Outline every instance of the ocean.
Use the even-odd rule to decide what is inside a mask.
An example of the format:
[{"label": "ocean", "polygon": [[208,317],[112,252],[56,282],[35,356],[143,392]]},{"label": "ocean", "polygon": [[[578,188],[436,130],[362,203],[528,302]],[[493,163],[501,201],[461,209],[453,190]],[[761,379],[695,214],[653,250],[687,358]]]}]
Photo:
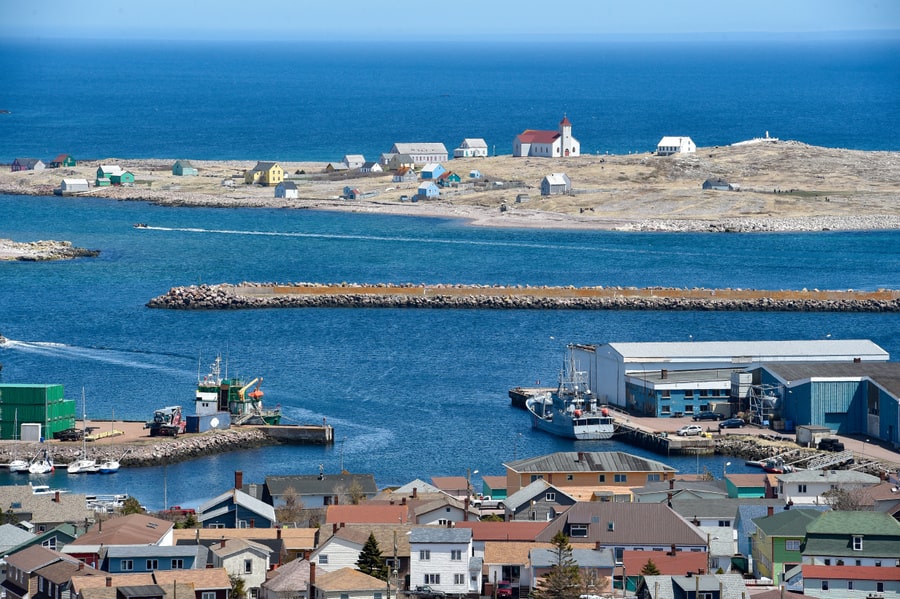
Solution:
[{"label": "ocean", "polygon": [[[197,377],[221,353],[233,374],[263,378],[266,403],[279,404],[290,422],[331,422],[338,442],[332,447],[271,447],[98,477],[55,475],[43,482],[81,492],[131,493],[153,510],[172,503],[190,507],[230,487],[234,469],[252,483],[274,473],[373,472],[380,487],[473,471],[500,475],[507,460],[557,451],[616,449],[660,458],[617,442],[571,442],[532,431],[525,413],[509,406],[509,387],[556,381],[567,344],[618,341],[867,338],[900,356],[900,319],[890,314],[332,309],[178,312],[147,309],[146,301],[176,285],[249,281],[361,282],[869,289],[896,287],[900,278],[900,233],[892,231],[732,235],[474,229],[454,220],[269,209],[162,208],[144,203],[82,198],[0,196],[0,236],[19,240],[62,239],[101,251],[99,258],[53,263],[0,263],[0,332],[13,341],[0,348],[3,382],[62,383],[68,398],[79,400],[84,387],[90,417],[147,420],[158,406],[192,403]],[[765,134],[828,146],[896,150],[898,72],[896,44],[860,43],[822,47],[798,44],[702,46],[577,45],[566,53],[487,44],[474,48],[342,45],[1,42],[0,52],[0,120],[0,161],[19,156],[150,157],[213,159],[337,160],[348,152],[375,157],[396,141],[444,141],[451,149],[464,137],[483,137],[501,153],[509,153],[513,136],[526,127],[551,128],[567,113],[586,152],[646,151],[665,133],[690,134],[699,145],[721,144]],[[729,458],[665,459],[681,471],[720,471]],[[169,230],[135,230],[136,221]]]}]

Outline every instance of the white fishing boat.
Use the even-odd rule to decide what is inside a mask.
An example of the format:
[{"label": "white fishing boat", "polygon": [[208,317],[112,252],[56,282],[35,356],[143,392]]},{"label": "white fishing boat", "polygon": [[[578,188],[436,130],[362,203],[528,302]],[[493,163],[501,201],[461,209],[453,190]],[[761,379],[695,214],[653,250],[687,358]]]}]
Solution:
[{"label": "white fishing boat", "polygon": [[573,348],[569,346],[566,364],[560,374],[558,389],[554,392],[540,393],[526,400],[526,407],[532,417],[532,427],[558,436],[580,440],[605,440],[611,438],[615,432],[615,422],[606,407],[598,406],[596,398],[589,388],[585,371],[578,371],[575,366]]},{"label": "white fishing boat", "polygon": [[47,474],[53,472],[55,468],[52,458],[51,459],[45,449],[42,456],[38,454],[29,466],[28,471],[31,474]]},{"label": "white fishing boat", "polygon": [[87,431],[86,428],[86,402],[84,390],[82,388],[83,410],[83,423],[84,433],[82,436],[82,452],[80,458],[68,464],[67,471],[69,474],[90,473],[95,473],[99,471],[96,461],[87,457],[86,442]]},{"label": "white fishing boat", "polygon": [[14,433],[13,458],[8,465],[10,472],[16,472],[23,473],[28,471],[29,466],[29,462],[23,459],[18,457],[18,418],[18,409],[15,410],[14,425]]}]

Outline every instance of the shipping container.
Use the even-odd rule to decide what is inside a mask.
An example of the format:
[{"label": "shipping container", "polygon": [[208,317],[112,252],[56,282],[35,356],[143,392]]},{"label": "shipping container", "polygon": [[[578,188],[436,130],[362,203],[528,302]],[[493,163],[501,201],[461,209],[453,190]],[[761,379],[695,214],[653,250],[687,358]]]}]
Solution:
[{"label": "shipping container", "polygon": [[213,414],[187,416],[186,427],[186,432],[191,433],[200,433],[215,429],[220,430],[225,430],[231,427],[231,416],[229,412],[218,412]]},{"label": "shipping container", "polygon": [[75,426],[75,402],[71,400],[64,400],[64,386],[57,384],[2,384],[0,388],[0,439],[16,439],[15,423],[23,424],[30,423],[41,424],[44,437],[52,437],[53,433]]}]

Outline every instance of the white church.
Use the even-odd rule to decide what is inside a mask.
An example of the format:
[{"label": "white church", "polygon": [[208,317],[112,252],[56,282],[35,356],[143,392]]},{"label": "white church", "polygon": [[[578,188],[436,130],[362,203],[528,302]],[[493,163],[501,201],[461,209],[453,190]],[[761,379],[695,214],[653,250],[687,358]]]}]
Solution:
[{"label": "white church", "polygon": [[525,130],[514,139],[513,146],[513,156],[522,157],[526,156],[545,157],[567,157],[580,155],[580,144],[572,135],[572,125],[568,118],[564,116],[557,131],[547,130]]}]

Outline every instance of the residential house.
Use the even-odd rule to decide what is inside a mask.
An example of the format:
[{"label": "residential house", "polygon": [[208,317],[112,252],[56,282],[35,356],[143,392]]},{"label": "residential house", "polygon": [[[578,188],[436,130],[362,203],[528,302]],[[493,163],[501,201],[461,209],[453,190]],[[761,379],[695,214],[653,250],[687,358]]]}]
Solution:
[{"label": "residential house", "polygon": [[[0,558],[11,553],[18,551],[32,544],[31,541],[36,538],[36,535],[23,529],[16,525],[9,523],[0,525]],[[54,546],[49,548],[56,549]]]},{"label": "residential house", "polygon": [[110,184],[116,186],[120,186],[124,185],[129,186],[135,184],[135,178],[134,174],[127,170],[123,170],[119,172],[111,174],[109,177]]},{"label": "residential house", "polygon": [[[155,583],[163,587],[168,593],[176,583],[189,585],[193,587],[194,599],[229,599],[231,592],[231,583],[227,571],[223,568],[206,567],[187,570],[160,570],[153,572],[153,579]],[[170,596],[165,599],[177,599],[184,596],[179,594],[175,597]]]},{"label": "residential house", "polygon": [[658,142],[656,152],[658,156],[667,156],[675,154],[696,153],[696,145],[690,137],[665,136]]},{"label": "residential house", "polygon": [[437,487],[420,479],[415,479],[397,488],[387,488],[378,493],[372,500],[376,501],[399,502],[404,498],[409,499],[417,499],[422,494],[431,494],[435,495],[446,494]]},{"label": "residential house", "polygon": [[32,158],[15,158],[11,165],[11,172],[17,172],[30,170],[37,171],[41,171],[45,169],[45,165],[41,160]]},{"label": "residential house", "polygon": [[518,597],[526,597],[537,582],[532,577],[532,571],[530,557],[530,552],[537,548],[553,549],[553,544],[508,540],[486,542],[482,555],[484,560],[482,597],[493,596],[493,589],[498,581],[508,581],[513,589],[518,589]]},{"label": "residential house", "polygon": [[284,172],[281,166],[275,162],[258,162],[253,168],[245,171],[244,176],[245,184],[258,184],[266,186],[274,186],[284,180]]},{"label": "residential house", "polygon": [[415,182],[418,180],[418,176],[415,170],[410,167],[404,166],[397,169],[392,177],[392,181],[396,183]]},{"label": "residential house", "polygon": [[503,501],[504,511],[504,518],[508,521],[516,520],[549,521],[573,505],[577,503],[577,499],[568,494],[563,490],[549,483],[543,479],[538,479],[509,496]]},{"label": "residential house", "polygon": [[499,475],[484,475],[482,478],[482,490],[481,494],[485,497],[495,500],[501,500],[507,497],[506,485],[507,481],[505,476]]},{"label": "residential house", "polygon": [[31,485],[0,485],[0,512],[15,517],[18,522],[29,522],[33,527],[32,532],[39,535],[63,524],[75,524],[84,527],[86,522],[93,522],[96,515],[86,504],[86,495],[77,493],[67,493],[35,494]]},{"label": "residential house", "polygon": [[545,157],[564,157],[580,155],[580,145],[577,139],[572,136],[572,124],[565,115],[560,123],[557,131],[541,130],[525,130],[513,140],[513,156],[520,157],[530,156]]},{"label": "residential house", "polygon": [[61,153],[48,164],[50,168],[70,167],[74,167],[78,164],[72,155],[64,153]]},{"label": "residential house", "polygon": [[404,154],[393,154],[388,162],[388,170],[395,171],[401,168],[405,168],[414,169],[416,165],[416,161],[408,154]]},{"label": "residential house", "polygon": [[409,509],[405,500],[395,504],[374,504],[370,502],[365,502],[358,504],[336,504],[327,506],[326,511],[325,523],[337,526],[348,524],[403,524],[408,521]]},{"label": "residential house", "polygon": [[316,573],[315,578],[310,578],[310,599],[380,599],[382,592],[386,590],[386,582],[350,567],[320,574]]},{"label": "residential house", "polygon": [[382,173],[383,169],[381,165],[377,162],[367,161],[360,166],[360,172],[366,174],[373,174]]},{"label": "residential house", "polygon": [[[59,550],[67,544],[72,542],[79,535],[79,530],[84,531],[84,523],[81,527],[71,524],[61,524],[38,534],[22,531],[21,532],[29,536],[26,540],[20,542],[13,546],[8,546],[4,549],[0,550],[0,557],[16,552],[33,545],[39,545],[46,548],[54,550]],[[2,538],[9,542],[23,537],[12,534],[0,534],[0,538]],[[3,525],[20,530],[17,526],[11,525]]]},{"label": "residential house", "polygon": [[178,160],[173,164],[172,173],[175,176],[198,176],[198,171],[188,160]]},{"label": "residential house", "polygon": [[266,581],[262,583],[260,590],[260,599],[308,599],[308,593],[310,581],[310,562],[305,559],[296,559],[270,572]]},{"label": "residential house", "polygon": [[276,185],[274,195],[275,198],[290,199],[299,199],[299,190],[296,184],[291,181],[282,181]]},{"label": "residential house", "polygon": [[39,581],[40,576],[38,570],[59,562],[67,562],[74,573],[78,568],[78,561],[66,555],[40,546],[34,545],[6,557],[6,577],[1,586],[6,594],[7,599],[30,599],[41,593],[47,593],[47,589]]},{"label": "residential house", "polygon": [[775,514],[772,508],[767,515],[753,520],[756,529],[752,539],[753,574],[757,578],[761,576],[771,579],[777,584],[785,582],[783,576],[786,571],[802,563],[801,546],[806,535],[808,525],[822,514],[821,511],[810,509],[792,509]]},{"label": "residential house", "polygon": [[825,494],[834,489],[838,489],[852,492],[877,485],[881,482],[878,477],[861,472],[850,470],[799,470],[794,472],[780,474],[776,476],[779,484],[778,491],[779,498],[797,505],[809,505],[828,504]]},{"label": "residential house", "polygon": [[725,481],[728,492],[728,497],[735,498],[762,498],[766,497],[766,474],[762,473],[736,474],[728,473],[725,477]]},{"label": "residential house", "polygon": [[634,502],[649,503],[671,502],[674,497],[697,499],[723,499],[727,497],[726,487],[721,480],[686,480],[681,478],[657,482],[651,482],[642,487],[633,489],[632,494]]},{"label": "residential house", "polygon": [[735,187],[726,180],[722,178],[709,178],[704,181],[701,188],[705,190],[728,191],[734,191]]},{"label": "residential house", "polygon": [[698,575],[690,573],[686,575],[660,575],[644,576],[636,590],[636,598],[643,599],[739,599],[750,596],[742,576],[736,574],[714,574]]},{"label": "residential house", "polygon": [[472,490],[471,478],[462,476],[436,476],[432,478],[432,484],[446,494],[461,500],[470,495]]},{"label": "residential house", "polygon": [[231,583],[227,572],[222,568],[205,568],[201,569],[160,571],[126,574],[107,574],[91,576],[89,571],[79,571],[70,579],[71,598],[120,599],[117,594],[103,594],[107,591],[136,586],[153,585],[163,588],[168,599],[183,598],[193,596],[194,599],[229,599],[231,591]]},{"label": "residential house", "polygon": [[345,171],[349,170],[346,164],[342,162],[329,162],[324,169],[326,173],[331,173]]},{"label": "residential house", "polygon": [[412,159],[415,165],[422,165],[432,163],[440,163],[448,160],[448,153],[446,148],[443,143],[429,142],[415,142],[411,143],[399,142],[393,145],[390,152],[400,155],[405,155]]},{"label": "residential house", "polygon": [[174,544],[173,535],[174,523],[142,514],[129,514],[100,522],[69,544],[62,548],[63,552],[82,561],[91,566],[99,569],[101,557],[110,546],[123,545],[143,545],[170,546]]},{"label": "residential house", "polygon": [[900,597],[900,567],[883,568],[871,566],[829,566],[804,564],[802,568],[803,584],[803,596],[822,599],[895,599]]},{"label": "residential house", "polygon": [[160,546],[154,545],[114,545],[106,548],[101,558],[100,570],[112,573],[152,572],[158,570],[188,570],[206,567],[208,561],[207,548],[202,545],[189,545]]},{"label": "residential house", "polygon": [[414,526],[406,524],[350,524],[336,528],[331,536],[326,539],[310,554],[309,562],[316,565],[317,571],[329,572],[348,567],[355,567],[360,554],[370,535],[374,535],[380,549],[391,570],[397,570],[403,579],[409,573],[410,544],[410,532]]},{"label": "residential house", "polygon": [[417,195],[419,199],[432,199],[440,196],[440,189],[435,183],[431,182],[419,184],[417,191]]},{"label": "residential house", "polygon": [[345,472],[340,474],[273,476],[266,477],[263,489],[263,500],[276,508],[283,506],[287,497],[291,496],[298,500],[305,508],[312,508],[338,504],[351,503],[351,496],[357,496],[363,500],[373,497],[378,493],[373,474],[354,474]]},{"label": "residential house", "polygon": [[542,196],[565,194],[571,192],[571,181],[565,173],[552,173],[543,178],[540,185]]},{"label": "residential house", "polygon": [[444,171],[441,175],[437,177],[437,183],[442,187],[458,187],[461,180],[460,176],[454,172],[450,171]]},{"label": "residential house", "polygon": [[488,146],[483,138],[465,138],[453,152],[453,158],[460,158],[487,157],[488,155]]},{"label": "residential house", "polygon": [[586,489],[592,497],[608,498],[623,492],[630,498],[630,488],[641,487],[651,482],[663,481],[675,477],[675,469],[661,462],[622,452],[558,452],[552,454],[522,459],[506,463],[507,493],[512,494],[538,479],[542,479],[571,495],[577,496]]},{"label": "residential house", "polygon": [[431,163],[424,166],[421,171],[420,175],[422,180],[434,180],[438,178],[442,174],[446,171],[445,167],[438,163]]},{"label": "residential house", "polygon": [[444,495],[433,499],[429,501],[423,498],[410,507],[413,521],[419,525],[433,525],[446,526],[456,523],[479,519],[480,511],[472,507],[468,499],[461,501],[453,497]]},{"label": "residential house", "polygon": [[62,195],[86,192],[89,191],[89,184],[87,180],[82,178],[62,178],[60,185],[60,191]]},{"label": "residential house", "polygon": [[253,541],[266,546],[272,550],[273,562],[285,563],[303,556],[317,546],[320,532],[320,528],[307,528],[290,526],[274,528],[207,528],[174,530],[174,536],[176,545],[195,544],[199,543],[209,548],[218,543],[223,539],[243,539]]},{"label": "residential house", "polygon": [[661,551],[668,549],[706,553],[708,538],[684,518],[663,504],[600,502],[579,502],[551,522],[537,537],[537,542],[550,542],[555,534],[561,531],[568,537],[573,547],[588,545],[598,548],[608,548],[613,550],[617,563],[621,562],[623,551],[628,550]]},{"label": "residential house", "polygon": [[111,186],[113,176],[121,177],[122,173],[127,172],[118,165],[99,165],[96,172],[95,185],[99,187]]},{"label": "residential house", "polygon": [[885,513],[856,511],[827,511],[808,524],[804,543],[801,547],[804,565],[829,566],[867,566],[895,568],[900,562],[900,522]]},{"label": "residential house", "polygon": [[865,488],[862,492],[861,502],[866,506],[875,511],[884,512],[889,514],[896,518],[900,515],[900,487],[896,482],[890,481],[885,481],[877,485]]},{"label": "residential house", "polygon": [[625,573],[627,589],[633,591],[637,589],[643,570],[651,561],[661,575],[682,576],[689,572],[698,573],[702,571],[706,571],[709,566],[705,553],[664,550],[666,551],[639,551],[627,550],[623,552],[622,568]]},{"label": "residential house", "polygon": [[266,579],[266,574],[269,569],[271,552],[269,548],[259,543],[242,539],[221,540],[223,541],[211,548],[213,567],[223,568],[232,576],[238,576],[243,579],[249,599],[258,599],[261,585]]},{"label": "residential house", "polygon": [[352,170],[361,168],[366,162],[364,155],[352,155],[348,154],[343,157],[342,162],[346,165],[347,169]]},{"label": "residential house", "polygon": [[410,552],[409,578],[411,587],[418,585],[429,585],[434,589],[450,594],[462,595],[479,592],[481,588],[482,559],[472,557],[472,530],[465,528],[420,527],[411,529],[409,536]]},{"label": "residential house", "polygon": [[[572,559],[577,565],[579,574],[586,587],[590,590],[590,594],[606,594],[612,591],[612,582],[616,565],[612,551],[606,548],[600,549],[587,549],[575,548],[572,552]],[[558,554],[556,548],[535,548],[530,551],[529,556],[531,586],[530,592],[536,588],[540,580],[550,572],[558,563]]]},{"label": "residential house", "polygon": [[65,560],[60,560],[44,566],[34,571],[37,578],[37,590],[36,597],[43,599],[67,599],[71,596],[70,589],[70,581],[75,576],[85,577],[92,576],[100,577],[98,572],[86,567],[84,563]]},{"label": "residential house", "polygon": [[382,153],[379,158],[378,162],[382,167],[384,169],[390,170],[389,165],[391,160],[396,154],[391,153]]}]

